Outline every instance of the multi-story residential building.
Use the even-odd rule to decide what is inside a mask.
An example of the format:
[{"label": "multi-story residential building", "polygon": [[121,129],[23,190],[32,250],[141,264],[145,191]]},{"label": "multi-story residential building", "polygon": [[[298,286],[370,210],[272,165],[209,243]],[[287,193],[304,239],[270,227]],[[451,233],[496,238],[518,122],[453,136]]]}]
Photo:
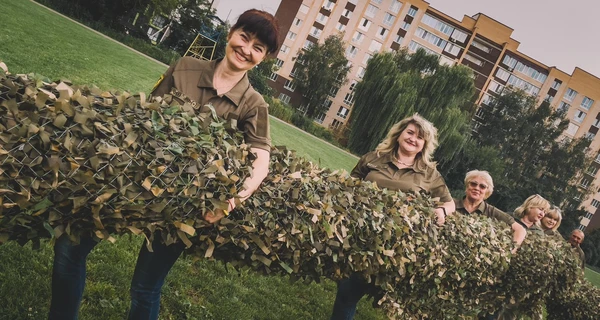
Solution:
[{"label": "multi-story residential building", "polygon": [[[329,100],[322,102],[330,107],[326,113],[317,115],[314,121],[331,128],[341,127],[348,119],[354,100],[354,87],[364,74],[369,58],[376,52],[406,47],[413,52],[420,48],[440,57],[440,63],[452,65],[461,64],[469,67],[473,71],[479,109],[473,120],[474,131],[480,125],[486,106],[508,86],[520,88],[542,100],[547,99],[553,107],[565,110],[570,124],[564,135],[568,138],[588,137],[593,139],[589,150],[599,150],[600,138],[596,138],[600,125],[600,79],[578,67],[570,74],[536,60],[519,51],[519,42],[511,37],[513,29],[482,13],[471,16],[466,15],[459,21],[430,6],[427,2],[418,0],[283,0],[276,13],[284,40],[277,55],[279,70],[271,75],[272,85],[280,100],[301,108],[302,95],[295,90],[293,82],[295,58],[301,49],[318,42],[335,33],[344,33],[343,38],[347,44],[346,55],[352,66],[348,83],[336,91],[332,91]],[[584,189],[600,186],[599,176],[600,158],[600,153],[578,185]],[[580,204],[588,213],[581,221],[583,230],[600,206],[600,194],[596,188],[590,197]]]}]

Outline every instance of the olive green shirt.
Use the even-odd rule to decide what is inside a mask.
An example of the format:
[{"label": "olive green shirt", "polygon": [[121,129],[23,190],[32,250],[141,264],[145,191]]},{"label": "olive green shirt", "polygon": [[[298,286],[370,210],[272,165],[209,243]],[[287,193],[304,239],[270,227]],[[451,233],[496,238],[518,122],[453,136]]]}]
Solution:
[{"label": "olive green shirt", "polygon": [[252,147],[270,151],[270,132],[268,112],[268,106],[261,95],[253,89],[249,82],[247,74],[227,93],[218,95],[213,85],[213,78],[216,66],[220,60],[206,61],[187,56],[178,60],[176,64],[170,67],[152,89],[151,96],[161,96],[167,99],[176,99],[182,104],[189,99],[193,109],[204,111],[209,111],[204,107],[208,103],[212,104],[218,116],[228,119],[236,119],[238,129],[244,133],[245,141]]},{"label": "olive green shirt", "polygon": [[464,198],[462,199],[454,199],[457,213],[458,212],[465,215],[475,214],[482,215],[504,222],[510,226],[515,222],[514,218],[508,214],[493,206],[484,201],[482,201],[478,207],[472,212],[468,212],[464,205]]},{"label": "olive green shirt", "polygon": [[577,246],[576,249],[580,259],[582,263],[581,267],[582,267],[583,270],[585,270],[585,254],[583,250],[582,250],[580,246]]},{"label": "olive green shirt", "polygon": [[392,153],[380,154],[376,151],[372,151],[362,156],[350,174],[353,176],[368,181],[375,182],[379,187],[394,190],[419,192],[424,191],[430,193],[432,197],[437,198],[442,202],[448,202],[453,200],[443,178],[435,168],[427,167],[421,169],[416,166],[409,168],[398,168],[395,163]]},{"label": "olive green shirt", "polygon": [[524,227],[527,232],[532,232],[540,235],[544,235],[544,233],[540,227],[535,224],[534,224],[530,227],[529,227],[523,222],[519,219],[517,219],[514,221],[520,224],[520,225]]}]

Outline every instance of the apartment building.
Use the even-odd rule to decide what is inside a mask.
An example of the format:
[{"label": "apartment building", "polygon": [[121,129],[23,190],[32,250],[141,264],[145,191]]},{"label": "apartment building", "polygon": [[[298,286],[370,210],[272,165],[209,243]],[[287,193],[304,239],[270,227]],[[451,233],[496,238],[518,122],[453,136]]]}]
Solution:
[{"label": "apartment building", "polygon": [[[279,99],[302,109],[302,94],[295,89],[293,82],[295,59],[299,50],[324,39],[333,33],[343,33],[347,46],[346,55],[352,66],[348,76],[348,83],[336,91],[332,91],[329,100],[322,102],[329,106],[329,110],[316,116],[315,121],[326,127],[335,128],[342,126],[348,118],[354,101],[354,87],[363,76],[369,59],[376,52],[406,47],[413,52],[420,48],[440,57],[440,63],[449,65],[462,64],[473,70],[479,108],[473,120],[474,131],[481,124],[485,108],[508,86],[520,88],[542,100],[547,99],[553,107],[564,110],[571,122],[564,134],[570,139],[585,136],[593,139],[590,148],[596,152],[600,147],[600,137],[596,137],[600,123],[600,78],[576,67],[570,74],[553,66],[549,66],[519,51],[519,42],[511,37],[513,29],[482,13],[464,17],[459,21],[430,6],[428,2],[417,0],[282,0],[276,13],[284,40],[277,55],[279,70],[271,75],[271,85],[277,92]],[[581,219],[581,230],[586,227],[600,206],[600,194],[597,188],[600,184],[600,153],[578,185],[583,189],[594,188],[593,194],[580,205],[589,213]],[[596,215],[599,224],[600,215]]]}]

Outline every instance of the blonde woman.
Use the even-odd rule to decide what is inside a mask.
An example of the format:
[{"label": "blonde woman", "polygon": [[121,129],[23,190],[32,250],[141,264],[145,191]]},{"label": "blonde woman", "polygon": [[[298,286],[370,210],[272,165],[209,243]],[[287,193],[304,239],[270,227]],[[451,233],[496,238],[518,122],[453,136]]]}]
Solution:
[{"label": "blonde woman", "polygon": [[[362,156],[351,173],[352,176],[368,181],[376,182],[379,187],[395,190],[408,191],[425,191],[430,193],[440,204],[435,210],[438,225],[442,225],[445,221],[446,215],[455,212],[455,205],[443,178],[436,168],[436,164],[432,159],[434,151],[437,145],[437,130],[432,123],[415,113],[414,115],[399,122],[390,129],[385,139],[379,144],[375,150]],[[338,284],[338,289],[331,319],[353,319],[357,303],[372,285],[368,283],[357,274],[353,274],[349,279],[342,280]]]},{"label": "blonde woman", "polygon": [[552,206],[546,213],[540,222],[540,226],[543,232],[548,236],[556,237],[557,239],[564,240],[558,231],[557,231],[560,225],[562,220],[562,216],[560,208],[556,206]]},{"label": "blonde woman", "polygon": [[[527,198],[524,203],[515,210],[514,214],[515,220],[525,228],[528,232],[532,232],[542,235],[545,234],[539,226],[538,227],[540,221],[544,218],[545,214],[550,210],[551,206],[549,202],[541,196],[536,194]],[[518,315],[515,309],[516,309],[517,305],[511,305],[509,304],[504,307],[499,314],[497,320],[513,320],[517,319]]]}]

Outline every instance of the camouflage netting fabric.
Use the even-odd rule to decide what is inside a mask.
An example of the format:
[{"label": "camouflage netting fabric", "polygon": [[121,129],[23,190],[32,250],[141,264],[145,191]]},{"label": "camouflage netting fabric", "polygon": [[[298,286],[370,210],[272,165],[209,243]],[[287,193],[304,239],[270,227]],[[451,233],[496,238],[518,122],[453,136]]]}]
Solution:
[{"label": "camouflage netting fabric", "polygon": [[[284,148],[272,150],[270,174],[254,195],[216,225],[209,225],[201,218],[206,211],[226,207],[225,200],[237,194],[251,171],[252,156],[234,122],[223,121],[211,113],[201,113],[186,104],[179,106],[168,96],[156,101],[146,101],[144,94],[113,93],[62,82],[45,82],[32,76],[0,74],[0,244],[12,240],[24,243],[65,234],[76,240],[84,234],[114,241],[113,234],[134,233],[150,237],[158,231],[165,243],[182,242],[191,247],[190,252],[267,274],[280,273],[307,280],[342,279],[357,271],[374,284],[372,293],[394,319],[453,319],[498,310],[503,304],[514,303],[523,314],[547,302],[549,314],[566,315],[570,319],[600,319],[596,289],[582,279],[576,256],[566,244],[530,234],[516,256],[509,253],[513,247],[509,228],[488,218],[452,216],[442,228],[435,225],[434,202],[426,195],[381,190],[371,183],[350,178],[347,173],[319,168]],[[596,296],[583,300],[580,295],[590,293]]]}]

